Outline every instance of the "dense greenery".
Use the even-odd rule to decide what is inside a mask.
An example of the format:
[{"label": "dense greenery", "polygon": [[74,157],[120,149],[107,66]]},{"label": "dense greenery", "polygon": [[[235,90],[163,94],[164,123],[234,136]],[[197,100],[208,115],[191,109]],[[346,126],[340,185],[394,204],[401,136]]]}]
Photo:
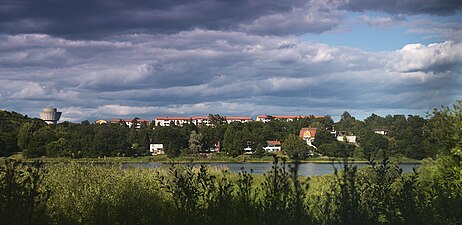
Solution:
[{"label": "dense greenery", "polygon": [[[30,141],[23,138],[30,138],[35,131],[40,127],[45,125],[44,121],[37,119],[32,119],[28,117],[15,112],[11,112],[0,110],[0,156],[6,156],[24,149],[25,146],[21,145],[23,143]],[[29,129],[31,133],[26,136],[19,134],[20,127],[27,123],[32,124],[36,127]],[[25,131],[22,133],[25,134]]]},{"label": "dense greenery", "polygon": [[[225,123],[220,115],[211,115],[215,126],[197,126],[190,124],[183,126],[157,127],[143,123],[139,129],[130,128],[122,122],[113,124],[90,124],[87,120],[80,123],[63,122],[57,125],[47,125],[39,119],[31,119],[16,113],[0,111],[0,156],[7,156],[15,152],[22,151],[24,156],[31,158],[43,156],[80,158],[86,157],[122,156],[148,155],[149,143],[163,143],[167,156],[173,157],[204,152],[219,143],[224,151],[233,157],[243,154],[243,148],[249,146],[258,151],[257,157],[267,155],[262,149],[266,144],[266,140],[280,140],[284,143],[288,137],[298,136],[299,130],[303,127],[317,127],[315,142],[316,147],[315,155],[338,157],[374,158],[383,150],[393,156],[402,156],[418,159],[435,156],[438,148],[434,143],[434,137],[429,131],[440,123],[438,111],[428,119],[417,116],[408,116],[400,115],[381,117],[374,114],[362,121],[354,119],[347,111],[342,116],[338,123],[334,123],[330,117],[322,118],[305,118],[287,122],[276,120],[266,123],[259,122],[245,123],[234,122],[230,124]],[[356,144],[340,142],[329,132],[333,129],[339,130],[358,137]],[[376,134],[372,131],[376,128],[381,128],[390,131],[387,136]],[[444,132],[436,135],[444,135]]]}]

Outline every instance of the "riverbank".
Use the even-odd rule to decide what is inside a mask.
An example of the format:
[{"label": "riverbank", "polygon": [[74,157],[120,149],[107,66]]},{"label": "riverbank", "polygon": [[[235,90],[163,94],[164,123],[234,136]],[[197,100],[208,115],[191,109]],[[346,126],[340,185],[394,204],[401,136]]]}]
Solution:
[{"label": "riverbank", "polygon": [[[268,156],[259,157],[248,155],[243,155],[236,157],[227,156],[226,154],[221,154],[194,156],[182,156],[171,158],[166,155],[131,157],[109,157],[87,158],[66,158],[62,157],[56,158],[43,157],[37,158],[26,158],[20,153],[7,157],[1,157],[2,161],[7,158],[29,162],[40,160],[47,163],[60,162],[70,162],[93,163],[91,162],[100,163],[147,163],[151,162],[170,163],[208,163],[212,162],[219,163],[239,163],[237,162],[266,163],[273,162],[273,156]],[[303,160],[300,162],[321,163],[329,163],[327,164],[343,162],[344,158],[322,157],[316,157]],[[390,157],[390,161],[394,163],[401,163],[420,164],[423,160],[412,159],[404,157]],[[369,163],[365,158],[348,158],[348,162],[363,163]],[[287,162],[292,162],[285,155],[279,154],[278,156],[286,159]],[[380,159],[375,160],[380,162]]]}]

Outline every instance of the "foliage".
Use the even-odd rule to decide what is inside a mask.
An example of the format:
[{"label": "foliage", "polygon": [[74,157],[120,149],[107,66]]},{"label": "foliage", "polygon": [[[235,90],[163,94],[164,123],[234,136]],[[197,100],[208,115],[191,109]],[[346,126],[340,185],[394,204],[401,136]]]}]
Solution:
[{"label": "foliage", "polygon": [[282,144],[282,148],[291,159],[304,159],[309,157],[312,152],[312,150],[302,139],[295,135],[291,134],[286,138]]},{"label": "foliage", "polygon": [[42,170],[42,162],[35,162],[29,165],[17,161],[7,160],[0,167],[0,224],[10,225],[11,224],[22,224],[26,225],[31,224],[46,224],[47,220],[45,212],[46,208],[46,204],[50,193],[46,185],[43,184],[43,178],[46,174],[46,171]]},{"label": "foliage", "polygon": [[203,137],[202,134],[198,133],[197,132],[193,130],[190,135],[189,140],[189,152],[187,153],[194,154],[199,153],[202,149],[202,141]]}]

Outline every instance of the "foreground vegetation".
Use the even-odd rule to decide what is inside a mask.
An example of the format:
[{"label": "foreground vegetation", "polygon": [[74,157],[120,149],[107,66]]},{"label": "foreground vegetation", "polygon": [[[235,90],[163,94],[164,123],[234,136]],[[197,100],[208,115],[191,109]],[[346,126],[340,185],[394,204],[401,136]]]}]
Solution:
[{"label": "foreground vegetation", "polygon": [[0,224],[202,224],[458,224],[462,219],[460,212],[462,206],[461,171],[460,155],[449,155],[426,163],[418,173],[402,174],[398,167],[385,160],[366,169],[359,170],[345,163],[344,170],[331,175],[310,178],[297,176],[297,168],[289,168],[276,159],[272,170],[263,175],[252,175],[247,173],[231,174],[222,169],[173,165],[158,169],[123,169],[115,164],[108,166],[81,164],[57,164],[23,163],[16,161],[7,161],[0,169]]}]

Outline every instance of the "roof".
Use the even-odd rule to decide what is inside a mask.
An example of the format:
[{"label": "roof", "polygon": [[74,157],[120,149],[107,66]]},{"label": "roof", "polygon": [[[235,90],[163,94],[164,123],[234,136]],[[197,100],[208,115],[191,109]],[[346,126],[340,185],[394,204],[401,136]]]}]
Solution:
[{"label": "roof", "polygon": [[[310,127],[306,128],[301,128],[299,134],[300,137],[302,138],[307,137],[308,134],[310,138],[311,137],[315,137],[317,128],[313,127]],[[310,133],[307,133],[308,132]]]},{"label": "roof", "polygon": [[156,117],[155,120],[190,120],[193,118],[189,117]]},{"label": "roof", "polygon": [[279,145],[282,143],[278,140],[270,140],[265,142],[267,142],[267,145]]},{"label": "roof", "polygon": [[210,119],[210,117],[208,116],[193,116],[192,118],[193,120],[200,119],[204,120],[205,119]]}]

